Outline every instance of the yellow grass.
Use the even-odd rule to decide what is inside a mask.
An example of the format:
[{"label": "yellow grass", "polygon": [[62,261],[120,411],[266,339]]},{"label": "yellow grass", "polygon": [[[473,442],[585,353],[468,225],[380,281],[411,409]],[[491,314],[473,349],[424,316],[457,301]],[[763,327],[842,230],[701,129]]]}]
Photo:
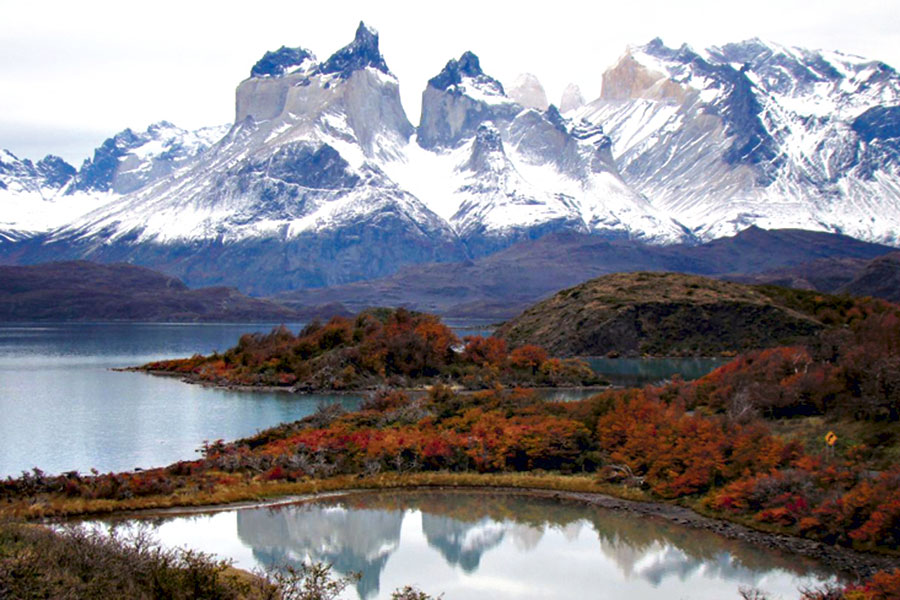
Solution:
[{"label": "yellow grass", "polygon": [[83,517],[141,510],[201,507],[265,501],[279,498],[349,490],[424,487],[492,487],[576,492],[599,493],[635,501],[649,501],[649,496],[641,490],[603,483],[590,476],[570,476],[548,473],[503,473],[495,474],[428,472],[404,474],[390,473],[367,477],[348,475],[297,482],[252,482],[220,487],[213,491],[180,491],[164,496],[151,496],[119,500],[94,500],[53,495],[14,501],[0,507],[0,516],[25,520]]}]

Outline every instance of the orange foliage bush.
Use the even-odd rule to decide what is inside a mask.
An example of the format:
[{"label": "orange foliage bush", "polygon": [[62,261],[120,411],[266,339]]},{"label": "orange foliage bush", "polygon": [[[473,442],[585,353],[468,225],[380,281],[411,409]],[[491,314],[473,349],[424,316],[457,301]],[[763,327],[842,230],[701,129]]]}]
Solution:
[{"label": "orange foliage bush", "polygon": [[860,419],[900,421],[900,309],[885,302],[866,300],[859,300],[856,306],[847,309],[841,320],[848,326],[824,332],[810,347],[781,347],[746,353],[695,382],[679,386],[678,394],[691,406],[703,406],[731,414],[741,407],[749,407],[766,417],[785,417],[816,414],[837,414]]},{"label": "orange foliage bush", "polygon": [[714,419],[687,414],[680,404],[667,404],[653,400],[639,392],[620,397],[611,411],[601,417],[597,424],[598,445],[608,453],[613,462],[627,464],[635,474],[643,475],[653,491],[663,497],[670,498],[697,493],[744,473],[771,469],[783,464],[793,456],[795,449],[780,442],[761,428],[729,424],[723,419]]},{"label": "orange foliage bush", "polygon": [[489,366],[500,366],[505,362],[507,355],[507,348],[506,343],[503,339],[491,337],[473,336],[468,336],[463,339],[466,343],[463,353],[463,359],[468,362],[478,365]]},{"label": "orange foliage bush", "polygon": [[251,386],[290,386],[309,391],[370,388],[382,385],[398,387],[414,387],[430,379],[452,380],[471,388],[490,388],[497,384],[532,385],[586,385],[599,382],[586,363],[573,359],[549,361],[545,350],[535,346],[525,346],[510,353],[502,338],[468,336],[462,349],[456,335],[437,316],[400,309],[395,310],[379,309],[361,313],[354,319],[335,317],[325,324],[311,323],[295,336],[282,325],[268,334],[244,334],[236,345],[222,355],[196,356],[186,359],[156,362],[143,366],[145,370],[174,372],[204,381]]}]

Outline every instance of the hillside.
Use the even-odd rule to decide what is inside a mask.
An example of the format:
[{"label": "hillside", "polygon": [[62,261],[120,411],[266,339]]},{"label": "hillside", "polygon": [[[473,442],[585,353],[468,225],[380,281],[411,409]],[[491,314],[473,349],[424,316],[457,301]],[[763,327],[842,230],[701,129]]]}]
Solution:
[{"label": "hillside", "polygon": [[852,301],[770,286],[751,286],[685,274],[640,272],[608,275],[562,291],[530,308],[498,329],[495,335],[504,339],[513,347],[524,344],[539,344],[555,354],[566,356],[627,355],[703,356],[787,344],[805,339],[841,318],[842,305]]},{"label": "hillside", "polygon": [[[92,321],[287,321],[304,319],[309,311],[290,309],[269,301],[249,297],[230,287],[213,287],[190,290],[182,281],[146,268],[125,264],[100,265],[84,261],[72,261],[26,266],[0,266],[0,321],[65,320]],[[341,307],[331,307],[338,312]]]},{"label": "hillside", "polygon": [[489,256],[470,261],[407,267],[393,276],[331,287],[296,290],[277,295],[274,300],[291,307],[313,305],[337,301],[357,311],[372,306],[401,306],[452,317],[512,318],[534,303],[562,289],[602,275],[630,271],[672,271],[712,276],[759,273],[777,268],[791,267],[823,259],[867,261],[893,251],[892,247],[864,242],[843,235],[796,230],[767,230],[751,227],[736,235],[699,245],[654,246],[628,240],[607,240],[589,235],[573,233],[553,233],[532,241],[522,242]]},{"label": "hillside", "polygon": [[900,303],[900,253],[893,252],[870,260],[858,258],[824,258],[793,266],[764,271],[754,275],[728,275],[727,279],[742,283],[779,285],[801,289],[807,289],[830,293],[839,293],[857,296],[870,296]]},{"label": "hillside", "polygon": [[859,296],[863,295],[881,298],[894,302],[900,302],[900,253],[895,252],[872,260],[856,273],[852,279],[841,287],[838,291]]}]

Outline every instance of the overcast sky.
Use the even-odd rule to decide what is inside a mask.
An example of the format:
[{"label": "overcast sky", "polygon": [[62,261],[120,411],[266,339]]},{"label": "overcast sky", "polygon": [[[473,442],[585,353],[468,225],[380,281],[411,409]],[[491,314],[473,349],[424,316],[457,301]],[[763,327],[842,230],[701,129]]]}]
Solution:
[{"label": "overcast sky", "polygon": [[282,45],[307,47],[322,60],[351,40],[360,19],[379,31],[385,61],[400,81],[403,103],[412,123],[419,121],[420,97],[426,83],[450,59],[469,49],[478,54],[485,71],[508,85],[521,72],[532,72],[543,82],[551,102],[557,103],[566,83],[576,82],[589,100],[599,95],[602,72],[617,61],[629,44],[642,44],[659,35],[670,47],[685,43],[698,48],[756,37],[788,45],[846,51],[900,66],[900,3],[896,0],[763,0],[735,3],[724,0],[619,0],[615,2],[456,0],[445,2],[314,1],[264,2],[157,0],[152,2],[0,0],[0,146],[19,156],[37,159],[48,153],[59,154],[77,166],[106,138],[125,128],[142,129],[156,121],[167,120],[187,129],[226,123],[233,119],[234,89],[264,52]]}]

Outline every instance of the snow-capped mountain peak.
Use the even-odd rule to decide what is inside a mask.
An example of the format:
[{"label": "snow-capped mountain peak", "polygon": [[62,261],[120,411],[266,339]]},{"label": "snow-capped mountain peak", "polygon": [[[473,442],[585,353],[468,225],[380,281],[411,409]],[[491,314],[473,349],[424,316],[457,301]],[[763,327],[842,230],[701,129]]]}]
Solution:
[{"label": "snow-capped mountain peak", "polygon": [[585,104],[585,100],[578,85],[571,83],[566,86],[560,99],[559,109],[562,113],[566,113],[580,109]]},{"label": "snow-capped mountain peak", "polygon": [[77,170],[59,157],[48,155],[35,164],[30,159],[20,159],[7,150],[0,150],[0,243],[25,239],[72,221],[79,216],[102,205],[109,198],[97,198],[95,194],[71,193]]},{"label": "snow-capped mountain peak", "polygon": [[675,215],[703,239],[733,234],[752,224],[767,228],[792,227],[840,232],[875,241],[899,243],[895,224],[899,219],[896,142],[872,144],[866,137],[873,119],[863,116],[870,110],[889,110],[900,103],[900,77],[888,65],[836,53],[804,50],[755,39],[696,52],[686,45],[670,49],[658,39],[632,49],[603,76],[602,96],[577,114],[603,126],[613,140],[613,153],[626,182],[638,189],[660,209]]},{"label": "snow-capped mountain peak", "polygon": [[367,26],[361,21],[358,26],[353,42],[336,52],[320,66],[318,71],[323,74],[336,74],[345,79],[351,76],[353,72],[368,67],[373,68],[387,75],[392,75],[379,49],[379,36],[375,30]]},{"label": "snow-capped mountain peak", "polygon": [[526,108],[532,108],[541,111],[548,109],[549,104],[545,90],[536,76],[529,73],[524,73],[519,75],[508,90],[508,96]]},{"label": "snow-capped mountain peak", "polygon": [[477,101],[488,103],[508,103],[509,99],[500,81],[485,74],[481,67],[479,58],[472,51],[465,51],[458,60],[451,59],[439,74],[429,80],[428,87],[455,95],[465,95]]},{"label": "snow-capped mountain peak", "polygon": [[303,47],[290,48],[283,46],[277,50],[266,52],[262,58],[251,68],[251,77],[276,77],[308,70],[312,66],[318,64],[313,53]]},{"label": "snow-capped mountain peak", "polygon": [[144,132],[136,133],[129,128],[104,141],[91,158],[85,161],[78,173],[73,191],[94,192],[109,192],[124,194],[134,191],[172,174],[179,169],[192,162],[207,149],[222,138],[230,126],[208,127],[193,131],[184,130],[166,121],[151,124]]},{"label": "snow-capped mountain peak", "polygon": [[484,73],[478,57],[468,50],[457,60],[451,58],[439,74],[429,80],[423,95],[421,116],[417,139],[422,148],[433,149],[456,147],[474,134],[483,121],[510,120],[524,108],[508,97],[500,81]]},{"label": "snow-capped mountain peak", "polygon": [[[340,151],[343,157],[356,167],[361,167],[365,161],[376,157],[387,158],[395,155],[398,147],[406,143],[413,131],[400,102],[398,81],[390,72],[380,52],[377,32],[361,22],[352,42],[337,51],[323,63],[315,63],[311,54],[304,52],[290,54],[301,62],[296,68],[286,68],[275,76],[264,75],[250,77],[239,85],[236,94],[236,110],[235,123],[244,127],[244,135],[252,129],[256,143],[274,145],[313,140],[323,141]],[[292,58],[286,64],[297,62]]]},{"label": "snow-capped mountain peak", "polygon": [[900,77],[888,65],[834,52],[807,51],[756,39],[697,51],[686,45],[670,49],[659,39],[631,48],[603,75],[601,97],[586,105],[576,86],[566,87],[559,109],[549,103],[536,77],[523,76],[507,89],[484,70],[472,51],[450,60],[425,86],[419,127],[413,128],[400,102],[399,83],[380,52],[378,33],[361,22],[351,42],[322,62],[301,46],[265,52],[237,87],[235,121],[232,127],[188,132],[162,121],[142,131],[127,129],[105,141],[79,171],[53,156],[34,164],[0,152],[0,235],[7,240],[34,239],[21,250],[28,261],[67,258],[132,261],[165,270],[193,284],[232,284],[257,293],[338,283],[390,274],[406,264],[469,259],[552,232],[569,231],[662,244],[726,236],[750,226],[838,231],[869,240],[900,244]]},{"label": "snow-capped mountain peak", "polygon": [[[451,226],[385,175],[380,163],[397,157],[414,131],[401,106],[398,85],[378,51],[378,34],[361,23],[352,42],[317,65],[308,53],[289,51],[268,52],[236,90],[236,123],[224,137],[185,168],[134,191],[51,235],[48,246],[76,248],[105,260],[140,252],[147,261],[194,281],[193,269],[206,274],[205,258],[210,251],[217,255],[215,273],[229,267],[237,274],[254,273],[243,288],[265,293],[297,286],[329,284],[386,274],[406,263],[462,259],[466,253]],[[110,149],[128,148],[133,154],[137,135],[129,132],[110,144]]]}]

